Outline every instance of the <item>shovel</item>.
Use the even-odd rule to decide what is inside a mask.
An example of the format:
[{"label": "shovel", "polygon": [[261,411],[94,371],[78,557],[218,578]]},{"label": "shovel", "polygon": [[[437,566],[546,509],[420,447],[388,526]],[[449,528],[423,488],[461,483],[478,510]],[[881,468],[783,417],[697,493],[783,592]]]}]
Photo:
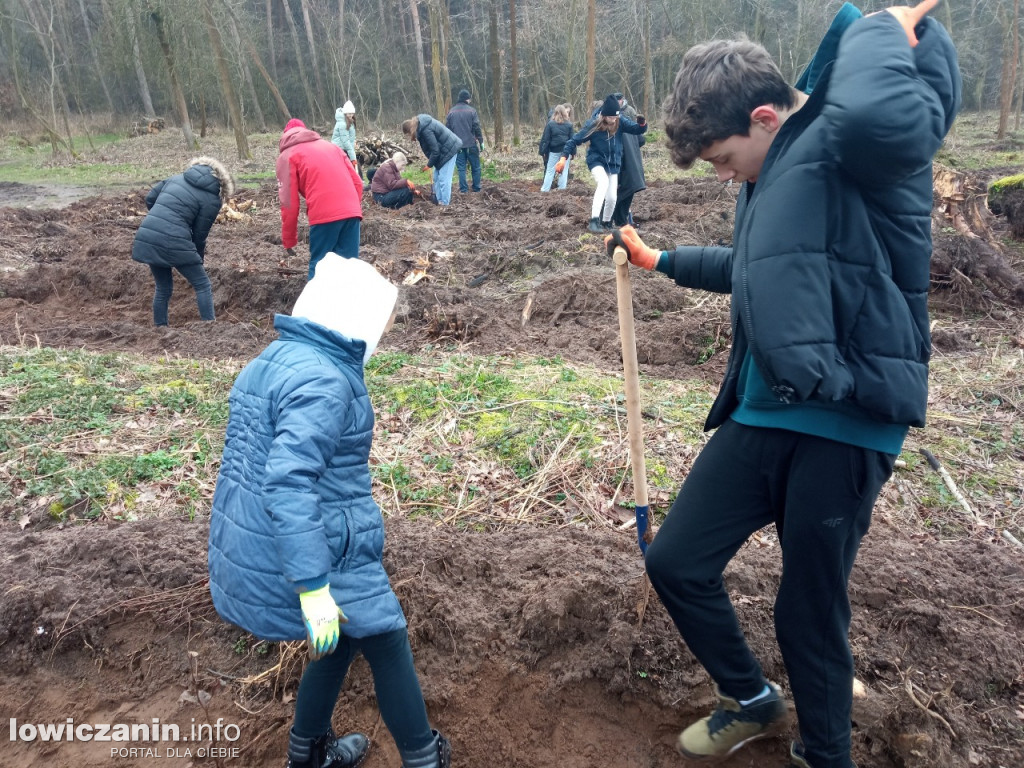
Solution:
[{"label": "shovel", "polygon": [[635,509],[638,543],[642,553],[646,554],[647,546],[653,538],[649,526],[649,512],[642,428],[642,418],[639,395],[638,367],[629,269],[627,252],[622,247],[616,247],[613,252],[616,274],[617,301],[624,373],[630,458],[633,476]]}]

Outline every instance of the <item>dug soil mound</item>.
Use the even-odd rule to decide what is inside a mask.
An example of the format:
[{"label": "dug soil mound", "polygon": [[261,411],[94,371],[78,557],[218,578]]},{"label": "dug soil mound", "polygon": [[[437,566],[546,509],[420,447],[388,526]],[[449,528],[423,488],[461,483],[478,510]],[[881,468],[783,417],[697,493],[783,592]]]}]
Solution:
[{"label": "dug soil mound", "polygon": [[[393,516],[388,521],[387,566],[408,617],[416,661],[433,722],[452,740],[456,766],[478,768],[667,768],[684,764],[672,746],[678,730],[713,707],[713,690],[646,582],[639,553],[630,536],[605,530],[525,527],[469,533]],[[295,644],[266,645],[217,619],[206,590],[206,521],[166,520],[23,529],[10,520],[0,526],[0,713],[15,735],[0,747],[4,768],[173,765],[282,767],[302,652]],[[864,695],[855,700],[854,754],[861,768],[1014,767],[1023,765],[1024,575],[1020,554],[990,541],[944,541],[905,532],[883,513],[900,501],[888,491],[852,576],[853,650]],[[538,182],[510,181],[460,196],[447,209],[420,203],[396,212],[365,203],[361,255],[402,286],[397,327],[384,341],[385,348],[422,352],[441,346],[473,353],[526,353],[621,370],[613,271],[599,239],[584,233],[591,191],[578,179],[566,191],[541,195]],[[289,310],[306,280],[305,246],[292,258],[281,250],[275,188],[268,185],[242,190],[243,218],[215,225],[206,251],[218,322],[200,323],[190,287],[178,278],[169,328],[155,329],[151,319],[152,277],[130,258],[132,238],[145,211],[143,189],[81,200],[59,210],[0,208],[0,342],[199,358],[253,358],[273,337],[272,316]],[[663,277],[633,270],[633,290],[640,369],[650,376],[720,376],[730,339],[726,300],[678,289]],[[728,243],[736,192],[711,180],[654,182],[633,204],[642,233],[651,246]],[[726,574],[740,617],[768,675],[786,686],[772,626],[772,601],[780,570],[779,550],[768,537],[749,542]],[[368,668],[357,660],[335,713],[336,728],[365,730],[375,739],[367,768],[397,768],[401,761],[376,711]],[[185,741],[42,741],[37,726],[66,724],[177,724]],[[792,724],[780,736],[759,742],[721,764],[730,767],[783,766]]]}]

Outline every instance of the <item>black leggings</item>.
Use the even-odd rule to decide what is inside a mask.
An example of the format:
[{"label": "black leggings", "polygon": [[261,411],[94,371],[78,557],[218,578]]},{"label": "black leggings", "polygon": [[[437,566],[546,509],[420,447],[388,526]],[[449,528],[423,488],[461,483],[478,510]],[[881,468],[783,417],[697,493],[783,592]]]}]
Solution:
[{"label": "black leggings", "polygon": [[333,653],[318,660],[309,662],[303,674],[297,695],[294,724],[295,735],[301,738],[318,738],[328,730],[335,705],[347,672],[356,652],[362,652],[371,668],[379,711],[384,722],[402,753],[422,749],[432,743],[433,737],[414,664],[406,628],[392,632],[363,638],[352,638],[342,635],[338,647]]},{"label": "black leggings", "polygon": [[849,646],[850,607],[847,592],[848,579],[863,535],[868,531],[874,500],[891,473],[895,456],[786,430],[748,427],[730,420],[718,429],[696,460],[667,517],[647,551],[646,566],[650,579],[688,646],[724,694],[741,700],[755,697],[766,685],[760,665],[746,644],[723,580],[725,566],[752,533],[775,522],[781,544],[783,568],[774,614],[776,635],[789,677],[808,761],[817,768],[850,768],[850,712],[852,704],[853,659]]}]

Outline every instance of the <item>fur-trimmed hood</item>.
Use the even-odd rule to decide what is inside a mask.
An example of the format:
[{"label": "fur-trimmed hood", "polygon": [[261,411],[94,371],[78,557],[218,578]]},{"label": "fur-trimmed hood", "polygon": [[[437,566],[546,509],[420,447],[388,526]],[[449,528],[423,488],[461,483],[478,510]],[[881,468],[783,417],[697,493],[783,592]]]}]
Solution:
[{"label": "fur-trimmed hood", "polygon": [[191,159],[186,167],[190,168],[199,165],[208,166],[211,170],[213,175],[220,183],[220,199],[225,203],[234,195],[235,187],[232,175],[228,170],[221,162],[214,158],[206,156],[202,156]]}]

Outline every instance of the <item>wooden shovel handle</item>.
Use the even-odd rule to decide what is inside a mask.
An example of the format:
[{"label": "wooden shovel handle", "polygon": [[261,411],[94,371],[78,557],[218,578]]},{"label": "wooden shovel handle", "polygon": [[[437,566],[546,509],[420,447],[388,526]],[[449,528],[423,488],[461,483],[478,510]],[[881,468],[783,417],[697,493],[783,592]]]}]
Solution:
[{"label": "wooden shovel handle", "polygon": [[[636,344],[628,256],[624,248],[616,247],[613,252],[613,261],[616,266],[616,277],[617,299],[623,362],[629,444],[634,486],[634,499],[636,506],[645,508],[649,505],[646,478]],[[638,536],[649,541],[649,531],[638,530]]]}]

